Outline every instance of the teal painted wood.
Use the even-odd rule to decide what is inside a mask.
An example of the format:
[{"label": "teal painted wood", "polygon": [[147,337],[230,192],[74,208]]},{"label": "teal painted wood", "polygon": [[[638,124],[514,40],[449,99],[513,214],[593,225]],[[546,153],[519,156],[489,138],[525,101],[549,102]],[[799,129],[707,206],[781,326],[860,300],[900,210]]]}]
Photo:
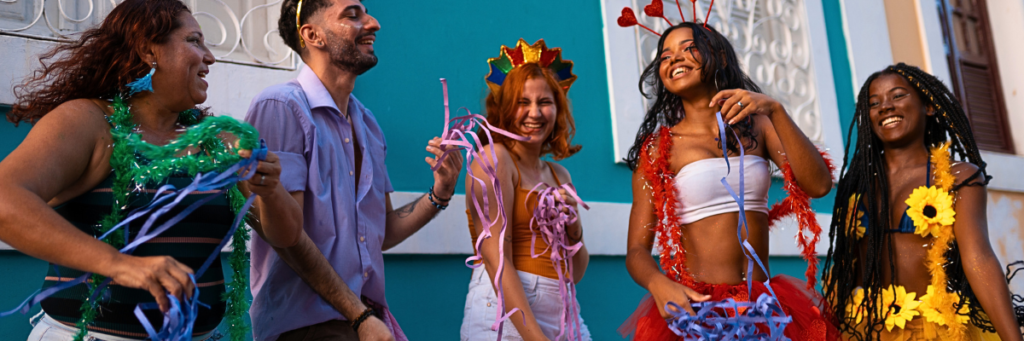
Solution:
[{"label": "teal painted wood", "polygon": [[23,123],[16,127],[5,119],[3,119],[11,107],[0,105],[0,161],[18,146],[28,133],[31,127],[29,124]]},{"label": "teal painted wood", "polygon": [[[842,0],[821,0],[822,2],[827,35],[838,107],[844,147],[856,142],[856,135],[852,136],[855,141],[848,141],[847,132],[853,120],[856,102],[853,80],[851,63],[848,52],[842,15]],[[842,159],[843,151],[832,151],[833,156],[838,160]]]}]

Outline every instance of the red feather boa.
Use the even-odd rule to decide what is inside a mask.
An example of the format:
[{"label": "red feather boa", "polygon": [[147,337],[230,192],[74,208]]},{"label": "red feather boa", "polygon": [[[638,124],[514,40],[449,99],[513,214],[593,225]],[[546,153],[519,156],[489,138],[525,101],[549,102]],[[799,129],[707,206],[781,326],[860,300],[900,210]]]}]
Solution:
[{"label": "red feather boa", "polygon": [[[693,287],[694,281],[691,274],[687,271],[685,250],[681,246],[681,221],[675,210],[679,206],[677,189],[674,185],[674,174],[669,165],[672,143],[669,127],[662,127],[645,141],[640,152],[641,159],[638,168],[648,182],[652,189],[653,204],[656,209],[657,222],[655,230],[660,251],[660,264],[662,269],[669,277],[686,286]],[[789,193],[788,197],[772,206],[769,215],[769,225],[790,214],[795,214],[800,227],[797,239],[802,254],[808,265],[806,272],[808,289],[813,291],[818,267],[818,260],[816,256],[816,244],[820,239],[821,228],[816,220],[814,211],[811,209],[808,195],[797,185],[788,160],[781,168],[785,181],[784,189]],[[822,156],[831,175],[834,173],[834,165],[827,153],[822,151]],[[651,149],[656,143],[657,155],[651,155]],[[811,237],[804,234],[805,230],[811,232]]]},{"label": "red feather boa", "polygon": [[[814,290],[818,268],[818,260],[815,246],[819,242],[822,229],[816,219],[815,213],[811,207],[809,197],[797,184],[788,160],[780,167],[785,181],[783,188],[789,193],[786,198],[772,206],[769,212],[769,226],[773,225],[782,218],[794,214],[799,226],[797,241],[804,259],[808,265],[805,275],[807,279],[807,290]],[[829,171],[830,175],[834,174],[835,167],[827,152],[819,151]],[[804,232],[808,231],[812,234],[809,236]]]}]

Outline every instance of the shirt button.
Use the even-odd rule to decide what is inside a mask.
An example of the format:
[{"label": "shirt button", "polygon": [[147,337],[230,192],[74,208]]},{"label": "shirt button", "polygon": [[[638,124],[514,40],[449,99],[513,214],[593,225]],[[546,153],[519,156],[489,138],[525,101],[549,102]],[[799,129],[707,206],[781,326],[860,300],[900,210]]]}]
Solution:
[{"label": "shirt button", "polygon": [[364,275],[363,273],[364,278],[367,277],[368,277],[368,272],[364,272]]},{"label": "shirt button", "polygon": [[350,176],[354,176],[354,171],[350,171],[349,174],[350,172]]},{"label": "shirt button", "polygon": [[360,236],[360,240],[361,242],[365,242],[365,236]]},{"label": "shirt button", "polygon": [[491,307],[492,304],[489,302],[487,302],[486,306],[489,307]]},{"label": "shirt button", "polygon": [[346,143],[350,143],[350,139],[349,138],[345,138],[344,141]]}]

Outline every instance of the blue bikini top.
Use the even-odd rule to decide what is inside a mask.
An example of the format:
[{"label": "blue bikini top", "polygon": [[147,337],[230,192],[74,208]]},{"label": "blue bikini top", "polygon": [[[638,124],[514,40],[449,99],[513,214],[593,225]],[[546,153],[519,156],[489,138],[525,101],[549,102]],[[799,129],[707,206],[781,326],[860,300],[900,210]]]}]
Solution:
[{"label": "blue bikini top", "polygon": [[[897,229],[889,229],[888,232],[893,233],[914,233],[917,229],[912,220],[907,213],[909,206],[904,211]],[[865,234],[870,231],[869,216],[868,214],[864,214],[861,218],[861,223],[865,228]],[[930,186],[931,175],[931,162],[927,163],[926,187]],[[863,201],[858,203],[858,211],[862,212],[866,212],[866,208],[864,205]]]}]

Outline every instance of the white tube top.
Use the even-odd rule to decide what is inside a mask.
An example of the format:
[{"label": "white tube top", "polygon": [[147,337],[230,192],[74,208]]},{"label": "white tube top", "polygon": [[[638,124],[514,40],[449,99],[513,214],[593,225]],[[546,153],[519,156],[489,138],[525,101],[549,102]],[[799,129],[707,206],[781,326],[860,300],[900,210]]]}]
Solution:
[{"label": "white tube top", "polygon": [[[739,206],[720,181],[727,172],[727,164],[723,158],[712,158],[695,161],[683,167],[676,175],[674,185],[679,196],[678,201],[681,207],[676,207],[676,213],[681,219],[681,224],[689,224],[711,216],[739,211]],[[770,185],[770,174],[767,161],[759,156],[746,155],[744,159],[744,196],[744,210],[768,213],[767,196]],[[733,167],[732,171],[727,177],[727,181],[735,193],[739,194],[739,157],[729,157],[729,164]]]}]

